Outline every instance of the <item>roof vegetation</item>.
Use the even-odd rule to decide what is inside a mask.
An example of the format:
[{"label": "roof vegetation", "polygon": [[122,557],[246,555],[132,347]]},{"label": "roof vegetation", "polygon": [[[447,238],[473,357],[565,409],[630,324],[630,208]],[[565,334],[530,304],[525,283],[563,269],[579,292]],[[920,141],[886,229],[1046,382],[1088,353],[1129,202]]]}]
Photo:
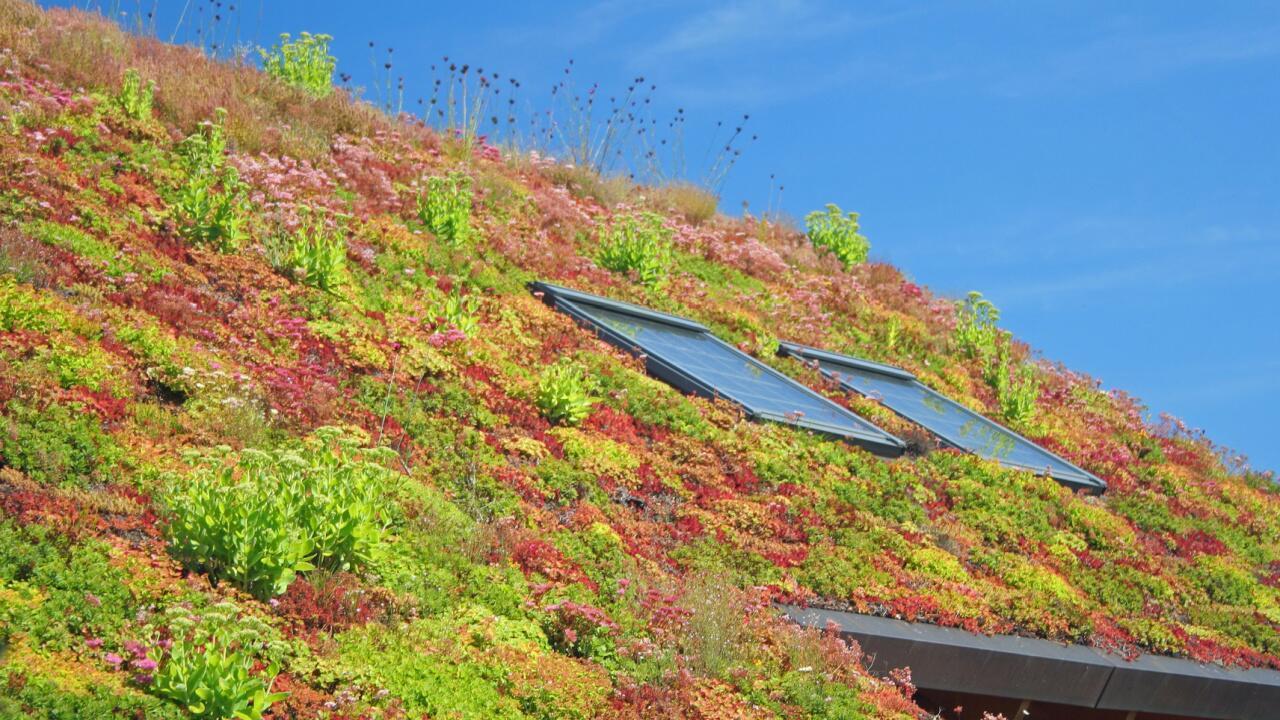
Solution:
[{"label": "roof vegetation", "polygon": [[[910,682],[871,678],[855,645],[785,622],[772,603],[808,603],[995,633],[1012,633],[1245,666],[1280,666],[1280,502],[1272,481],[1173,419],[1149,423],[1138,400],[1045,359],[997,327],[994,306],[943,299],[867,255],[855,218],[832,206],[808,235],[782,222],[709,214],[706,198],[676,184],[657,191],[390,116],[319,79],[333,70],[320,34],[282,45],[266,70],[125,32],[97,15],[0,0],[0,717],[640,718],[917,717]],[[645,374],[643,361],[606,343],[527,292],[537,279],[694,319],[734,346],[909,442],[904,457],[885,461],[849,443],[782,424],[750,422],[731,402],[689,396]],[[1106,481],[1104,496],[1073,492],[1049,478],[948,449],[874,399],[849,395],[807,363],[775,354],[781,339],[891,364]]]}]

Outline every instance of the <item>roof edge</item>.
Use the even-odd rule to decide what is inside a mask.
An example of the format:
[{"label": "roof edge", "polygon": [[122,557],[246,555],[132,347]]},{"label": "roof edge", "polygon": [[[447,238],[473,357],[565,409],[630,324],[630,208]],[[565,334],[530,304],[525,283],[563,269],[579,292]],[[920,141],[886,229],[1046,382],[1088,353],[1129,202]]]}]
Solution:
[{"label": "roof edge", "polygon": [[1013,635],[984,635],[956,628],[856,613],[780,604],[785,617],[802,626],[825,629],[832,623],[842,636],[857,640],[870,658],[868,669],[881,675],[896,667],[911,666],[913,681],[921,688],[963,692],[1100,709],[1178,715],[1219,720],[1251,720],[1273,716],[1280,704],[1280,672],[1265,668],[1244,669],[1202,664],[1192,660],[1145,653],[1131,660],[1088,646]]}]

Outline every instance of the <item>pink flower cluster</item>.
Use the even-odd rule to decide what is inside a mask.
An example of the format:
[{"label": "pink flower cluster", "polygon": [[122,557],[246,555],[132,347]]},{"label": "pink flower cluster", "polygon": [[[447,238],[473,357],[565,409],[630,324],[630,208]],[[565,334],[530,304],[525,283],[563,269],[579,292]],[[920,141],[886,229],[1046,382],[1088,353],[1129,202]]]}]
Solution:
[{"label": "pink flower cluster", "polygon": [[451,326],[446,330],[433,333],[428,337],[428,343],[433,347],[439,348],[454,343],[465,341],[467,338],[466,334],[457,328]]},{"label": "pink flower cluster", "polygon": [[601,631],[612,635],[619,627],[604,610],[593,605],[565,600],[545,607],[544,611],[554,616],[555,620],[552,635],[559,634],[563,646],[567,649],[575,645],[581,637],[586,637]]},{"label": "pink flower cluster", "polygon": [[426,169],[421,148],[408,142],[398,133],[379,132],[372,137],[358,137],[338,136],[333,143],[332,156],[337,168],[333,173],[334,179],[344,188],[355,193],[361,198],[360,209],[369,212],[399,212],[412,202],[397,191],[397,185],[407,186],[415,179],[425,174]]},{"label": "pink flower cluster", "polygon": [[376,145],[368,138],[351,138],[340,135],[334,142],[332,156],[338,167],[334,176],[345,187],[359,193],[371,211],[392,210],[400,209],[401,200],[394,187],[391,164],[380,157],[375,149]]},{"label": "pink flower cluster", "polygon": [[916,693],[916,687],[913,682],[910,667],[902,667],[890,670],[887,678],[889,682],[897,688],[904,698],[909,699],[913,698]]},{"label": "pink flower cluster", "polygon": [[228,162],[238,170],[242,179],[254,189],[249,198],[269,214],[276,215],[278,220],[287,227],[295,228],[300,221],[298,210],[301,206],[319,207],[338,212],[341,208],[334,192],[337,185],[327,172],[306,161],[285,156],[277,157],[261,154],[256,156],[232,156]]},{"label": "pink flower cluster", "polygon": [[503,159],[500,148],[488,142],[488,136],[481,135],[476,138],[476,144],[473,154],[479,158],[495,162],[499,162]]},{"label": "pink flower cluster", "polygon": [[675,594],[662,592],[652,589],[648,589],[640,600],[641,607],[649,613],[649,626],[658,635],[672,636],[684,628],[692,614],[691,610],[679,604],[680,598]]},{"label": "pink flower cluster", "polygon": [[[139,685],[146,685],[152,682],[159,663],[151,655],[162,656],[172,645],[172,641],[167,639],[157,644],[155,648],[149,648],[140,642],[132,640],[127,641],[122,645],[127,657],[114,652],[108,652],[103,655],[103,661],[115,669],[126,670],[132,673],[132,680]],[[101,647],[103,641],[99,638],[91,638],[85,641],[89,647],[95,649]]]},{"label": "pink flower cluster", "polygon": [[777,312],[783,316],[774,318],[778,326],[786,329],[788,337],[807,340],[820,343],[830,327],[832,316],[825,308],[832,283],[824,278],[811,277],[798,281],[799,286],[787,293],[787,302],[777,304]]},{"label": "pink flower cluster", "polygon": [[787,271],[787,264],[778,253],[751,235],[739,233],[727,233],[717,228],[700,228],[687,225],[675,226],[675,242],[681,248],[701,255],[712,261],[730,266],[757,277],[772,277]]}]

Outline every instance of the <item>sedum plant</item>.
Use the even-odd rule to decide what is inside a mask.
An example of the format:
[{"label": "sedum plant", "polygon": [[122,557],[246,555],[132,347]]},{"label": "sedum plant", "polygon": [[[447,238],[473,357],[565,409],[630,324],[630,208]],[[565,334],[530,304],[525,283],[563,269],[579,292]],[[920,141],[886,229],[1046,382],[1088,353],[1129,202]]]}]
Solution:
[{"label": "sedum plant", "polygon": [[998,308],[976,291],[970,291],[965,300],[956,302],[956,318],[954,338],[961,351],[970,359],[994,358],[1001,333],[997,325],[1000,315]]},{"label": "sedum plant", "polygon": [[614,272],[634,274],[642,284],[649,286],[657,285],[665,279],[673,259],[672,230],[666,226],[661,216],[650,212],[617,216],[601,230],[599,259],[602,266]]},{"label": "sedum plant", "polygon": [[1014,425],[1026,423],[1034,414],[1040,388],[1040,379],[1035,367],[1027,363],[1014,364],[1010,356],[1010,335],[997,326],[1000,315],[997,307],[978,292],[972,290],[965,299],[956,303],[956,320],[953,339],[964,355],[980,362],[983,379],[995,392],[1002,417]]},{"label": "sedum plant", "polygon": [[859,216],[857,212],[843,213],[837,205],[829,203],[824,211],[813,211],[805,217],[807,236],[814,246],[827,249],[838,258],[846,269],[853,265],[865,262],[868,256],[870,245],[867,239],[859,231]]},{"label": "sedum plant", "polygon": [[332,80],[337,58],[329,54],[329,46],[332,36],[325,34],[313,34],[303,31],[295,41],[288,32],[280,35],[280,42],[269,50],[258,50],[263,62],[263,68],[268,74],[317,98],[325,97],[332,93],[333,87]]},{"label": "sedum plant", "polygon": [[[154,693],[182,705],[193,717],[211,720],[259,720],[271,705],[287,697],[288,693],[271,693],[269,684],[251,673],[254,663],[253,658],[210,642],[200,645],[191,645],[185,642],[175,642],[154,681]],[[276,673],[276,667],[266,670],[273,678]]]},{"label": "sedum plant", "polygon": [[480,308],[479,294],[473,293],[460,293],[456,287],[453,291],[446,293],[440,290],[428,296],[426,300],[429,315],[440,322],[445,327],[452,327],[468,336],[473,336],[479,327],[478,315]]},{"label": "sedum plant", "polygon": [[225,110],[218,108],[213,121],[202,123],[200,128],[179,145],[179,155],[186,179],[170,197],[171,210],[180,235],[194,244],[209,246],[221,252],[229,252],[238,249],[247,236],[246,225],[248,206],[247,191],[236,170],[226,164]]},{"label": "sedum plant", "polygon": [[147,686],[153,694],[177,703],[193,717],[205,720],[260,720],[271,705],[287,697],[288,693],[271,692],[278,666],[272,661],[265,669],[266,680],[253,672],[261,654],[259,648],[268,643],[269,628],[259,621],[237,621],[237,607],[229,603],[220,603],[198,616],[178,608],[171,609],[165,616],[169,622],[167,642],[157,643],[148,654],[155,656],[156,669]]},{"label": "sedum plant", "polygon": [[298,573],[318,568],[335,571],[356,571],[380,556],[388,522],[382,497],[393,476],[378,461],[383,451],[359,449],[359,441],[336,428],[322,428],[300,446],[270,450],[246,450],[233,457],[226,447],[200,457],[193,473],[174,482],[166,494],[167,532],[171,551],[187,568],[207,573],[213,581],[227,580],[264,600],[283,593]]},{"label": "sedum plant", "polygon": [[540,378],[536,399],[536,404],[546,418],[555,424],[576,425],[586,418],[590,412],[593,401],[590,384],[584,369],[579,365],[567,363],[559,363],[548,368]]},{"label": "sedum plant", "polygon": [[152,107],[155,83],[150,81],[144,85],[140,75],[136,69],[130,68],[125,73],[121,89],[115,100],[122,112],[130,119],[140,121],[150,118],[152,111]]},{"label": "sedum plant", "polygon": [[419,218],[429,231],[446,244],[455,248],[461,247],[470,237],[472,230],[470,223],[473,193],[470,178],[463,173],[452,173],[447,176],[427,178],[425,190],[418,196],[417,209]]},{"label": "sedum plant", "polygon": [[13,275],[0,275],[0,332],[9,332],[30,331],[45,333],[57,329],[63,329],[67,324],[66,317],[56,309],[48,297],[36,291],[29,285],[20,284]]},{"label": "sedum plant", "polygon": [[306,285],[328,292],[334,292],[345,279],[347,246],[340,227],[335,227],[318,218],[311,217],[306,219],[293,231],[281,228],[265,244],[267,259],[277,271]]},{"label": "sedum plant", "polygon": [[4,408],[0,420],[0,456],[5,466],[22,472],[35,482],[66,487],[83,487],[100,478],[119,460],[122,454],[109,435],[103,431],[99,419],[81,406],[52,403],[42,408],[13,399]]},{"label": "sedum plant", "polygon": [[1021,424],[1031,419],[1034,414],[1040,388],[1040,380],[1035,367],[1028,363],[1013,365],[1008,354],[1007,343],[1002,343],[996,352],[996,356],[990,363],[984,374],[988,383],[995,392],[1004,419],[1013,424]]}]

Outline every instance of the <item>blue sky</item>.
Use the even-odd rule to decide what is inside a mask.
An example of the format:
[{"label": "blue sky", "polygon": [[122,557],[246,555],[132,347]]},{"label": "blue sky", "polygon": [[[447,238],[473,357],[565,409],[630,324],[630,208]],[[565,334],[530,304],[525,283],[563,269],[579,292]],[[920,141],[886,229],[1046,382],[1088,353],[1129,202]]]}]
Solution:
[{"label": "blue sky", "polygon": [[[332,33],[340,69],[365,86],[384,73],[371,59],[368,41],[395,48],[393,74],[405,76],[407,97],[429,94],[430,65],[444,55],[522,79],[527,103],[539,103],[570,57],[578,78],[614,91],[638,74],[655,84],[659,113],[687,110],[691,156],[709,144],[714,123],[751,114],[748,131],[758,134],[725,184],[722,207],[736,213],[745,199],[757,213],[769,204],[771,174],[785,187],[781,207],[796,217],[829,201],[860,212],[875,257],[895,263],[920,282],[955,297],[976,288],[1002,308],[1004,325],[1052,358],[1139,396],[1154,413],[1169,411],[1265,468],[1280,468],[1280,449],[1271,420],[1280,399],[1280,301],[1272,287],[1280,271],[1280,9],[1275,3],[1105,2],[840,3],[817,1],[527,3],[313,2],[245,0],[233,18],[241,42],[271,43],[280,31]],[[167,40],[184,5],[188,12],[178,39],[187,38],[207,1],[160,1],[157,33]]]}]

